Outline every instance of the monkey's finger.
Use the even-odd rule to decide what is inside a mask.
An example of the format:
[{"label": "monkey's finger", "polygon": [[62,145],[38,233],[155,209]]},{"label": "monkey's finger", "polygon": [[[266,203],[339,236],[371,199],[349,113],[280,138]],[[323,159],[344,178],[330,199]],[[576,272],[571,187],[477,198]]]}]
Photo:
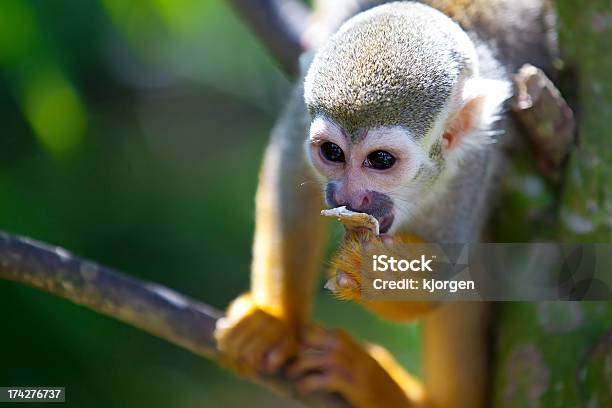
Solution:
[{"label": "monkey's finger", "polygon": [[288,368],[286,373],[289,378],[296,379],[305,375],[313,371],[337,371],[344,372],[345,375],[348,375],[352,369],[352,365],[350,360],[345,358],[342,354],[336,353],[332,353],[328,354],[300,354],[295,362],[292,363]]},{"label": "monkey's finger", "polygon": [[370,241],[364,242],[363,246],[365,250],[370,250],[380,248],[381,244],[385,246],[391,246],[394,242],[394,237],[387,233],[381,233],[374,239]]},{"label": "monkey's finger", "polygon": [[339,345],[339,342],[336,336],[332,335],[330,331],[321,327],[315,325],[311,325],[306,328],[302,334],[303,349],[306,349],[310,348],[327,350],[332,349]]},{"label": "monkey's finger", "polygon": [[217,341],[217,346],[220,351],[230,356],[236,357],[237,353],[240,349],[240,345],[244,343],[251,335],[252,331],[251,326],[248,322],[242,321],[237,323],[225,322],[220,322],[223,324],[218,324],[215,333],[215,337]]},{"label": "monkey's finger", "polygon": [[252,341],[262,341],[261,336],[262,333],[269,333],[275,322],[275,319],[261,311],[254,311],[251,315],[236,322],[221,322],[216,331],[215,335],[218,345],[219,350],[231,356],[238,357],[243,355],[245,345]]},{"label": "monkey's finger", "polygon": [[261,333],[259,336],[250,338],[240,346],[240,358],[251,366],[259,369],[262,361],[267,352],[279,341],[278,338],[283,335],[281,331],[278,327],[272,326],[267,329],[265,333]]},{"label": "monkey's finger", "polygon": [[303,342],[306,347],[311,347],[315,349],[330,350],[335,350],[351,348],[352,350],[354,342],[351,337],[346,331],[339,329],[327,330],[317,326],[311,326],[305,331],[303,338]]},{"label": "monkey's finger", "polygon": [[381,234],[380,233],[379,237],[384,246],[389,246],[393,245],[394,241],[394,239],[392,235],[385,233]]},{"label": "monkey's finger", "polygon": [[284,337],[277,342],[277,343],[267,350],[260,361],[259,366],[260,371],[270,374],[277,372],[291,357],[295,355],[297,347],[297,344],[293,338],[289,337]]},{"label": "monkey's finger", "polygon": [[350,379],[336,372],[326,372],[321,374],[312,374],[296,381],[296,387],[299,393],[306,394],[318,391],[338,392],[345,396],[348,400],[352,388]]}]

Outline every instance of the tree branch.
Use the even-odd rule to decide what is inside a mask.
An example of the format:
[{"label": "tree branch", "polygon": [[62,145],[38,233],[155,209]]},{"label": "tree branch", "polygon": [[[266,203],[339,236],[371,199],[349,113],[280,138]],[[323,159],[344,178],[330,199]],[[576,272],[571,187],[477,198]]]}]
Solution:
[{"label": "tree branch", "polygon": [[[162,286],[133,278],[98,264],[74,256],[62,248],[49,246],[27,238],[12,236],[0,231],[0,278],[13,281],[45,291],[141,329],[200,356],[218,361],[221,356],[217,349],[213,334],[217,319],[223,315],[210,306],[200,303]],[[257,383],[283,395],[288,396],[300,401],[309,407],[347,407],[346,403],[335,395],[322,393],[302,398],[296,394],[292,383],[279,376],[254,378]]]},{"label": "tree branch", "polygon": [[299,73],[299,57],[304,50],[301,40],[303,34],[307,26],[310,12],[306,5],[297,0],[230,0],[236,10],[250,26],[283,69],[290,77],[295,78]]}]

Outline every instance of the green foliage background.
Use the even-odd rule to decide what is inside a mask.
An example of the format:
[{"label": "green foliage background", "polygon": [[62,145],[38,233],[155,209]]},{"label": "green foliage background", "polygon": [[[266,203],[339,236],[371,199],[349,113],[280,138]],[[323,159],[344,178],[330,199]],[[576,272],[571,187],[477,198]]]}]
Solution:
[{"label": "green foliage background", "polygon": [[[114,0],[2,0],[0,8],[0,229],[66,247],[75,253],[148,280],[155,281],[220,308],[247,288],[257,173],[270,128],[290,89],[287,81],[253,37],[222,0],[166,0],[134,1]],[[0,280],[0,386],[66,386],[68,407],[187,407],[278,406],[280,400],[260,388],[237,379],[210,363],[132,328],[43,293]],[[414,372],[419,370],[417,328],[388,325],[349,305],[338,303],[321,291],[315,315],[328,324],[348,326],[362,338],[385,343]]]}]

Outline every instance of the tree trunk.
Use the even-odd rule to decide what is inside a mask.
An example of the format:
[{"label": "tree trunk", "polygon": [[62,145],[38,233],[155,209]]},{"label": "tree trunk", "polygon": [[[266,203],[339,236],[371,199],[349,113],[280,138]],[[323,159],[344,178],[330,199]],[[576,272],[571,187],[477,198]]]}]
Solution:
[{"label": "tree trunk", "polygon": [[[612,302],[544,302],[540,303],[511,303],[500,305],[497,334],[494,403],[496,407],[581,406],[612,406]],[[546,232],[536,235],[541,238],[549,236],[565,242],[610,242],[612,237],[612,128],[609,123],[612,113],[612,9],[610,0],[595,0],[584,2],[557,0],[557,7],[559,14],[559,36],[565,72],[571,73],[571,82],[566,84],[565,95],[575,98],[574,109],[578,119],[578,145],[574,150],[566,166],[562,189],[557,194],[556,216]],[[502,209],[501,214],[528,217],[521,200],[516,200],[507,208]],[[524,239],[521,232],[505,230],[511,234],[505,236],[507,241]],[[545,189],[544,203],[550,200],[551,189]],[[542,195],[538,200],[542,208]]]}]

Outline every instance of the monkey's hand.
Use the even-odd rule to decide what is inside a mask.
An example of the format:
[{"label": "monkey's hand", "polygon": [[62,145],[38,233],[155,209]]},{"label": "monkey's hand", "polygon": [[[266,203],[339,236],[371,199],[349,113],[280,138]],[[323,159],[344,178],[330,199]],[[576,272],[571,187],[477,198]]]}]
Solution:
[{"label": "monkey's hand", "polygon": [[296,337],[287,323],[258,307],[253,301],[249,294],[245,294],[233,301],[228,309],[225,317],[218,320],[215,334],[218,349],[221,353],[221,363],[239,375],[248,376],[253,376],[259,373],[271,374],[277,371],[290,357],[296,353],[297,347]]},{"label": "monkey's hand", "polygon": [[365,242],[359,237],[349,236],[343,243],[337,252],[330,261],[330,267],[326,286],[338,299],[354,301],[361,304],[373,312],[389,320],[400,322],[414,321],[422,316],[438,305],[434,302],[420,301],[402,301],[364,300],[361,295],[362,281],[362,263],[366,252],[380,255],[384,254],[389,256],[393,255],[397,258],[402,258],[401,253],[398,253],[396,244],[420,243],[424,242],[414,235],[389,235],[383,234]]},{"label": "monkey's hand", "polygon": [[309,326],[303,336],[303,342],[296,361],[288,367],[287,376],[296,381],[297,390],[304,394],[316,391],[338,392],[355,408],[388,407],[419,407],[423,405],[424,393],[421,384],[402,369],[385,349],[379,346],[363,347],[343,330],[329,330],[316,326]]}]

